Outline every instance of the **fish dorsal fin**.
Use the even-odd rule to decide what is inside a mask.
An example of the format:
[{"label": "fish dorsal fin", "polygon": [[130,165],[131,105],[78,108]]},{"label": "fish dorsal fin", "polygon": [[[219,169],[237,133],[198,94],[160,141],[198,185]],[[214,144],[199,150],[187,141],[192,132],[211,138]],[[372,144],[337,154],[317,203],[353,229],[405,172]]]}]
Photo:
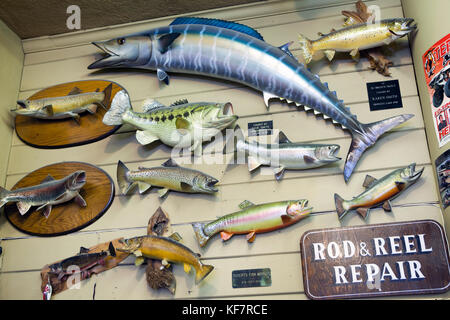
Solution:
[{"label": "fish dorsal fin", "polygon": [[76,95],[82,93],[82,90],[80,89],[81,88],[75,87],[68,93],[68,96],[72,95]]},{"label": "fish dorsal fin", "polygon": [[182,239],[181,235],[177,232],[175,232],[168,237],[169,238],[173,240],[178,242],[182,240]]},{"label": "fish dorsal fin", "polygon": [[239,204],[239,208],[241,209],[245,209],[253,206],[256,204],[254,204],[248,200],[245,200]]},{"label": "fish dorsal fin", "polygon": [[81,254],[85,254],[89,252],[89,249],[84,247],[80,247],[79,256]]},{"label": "fish dorsal fin", "polygon": [[186,104],[188,103],[188,100],[186,99],[181,99],[179,100],[178,100],[174,102],[169,106],[173,107],[171,106],[176,106]]},{"label": "fish dorsal fin", "polygon": [[264,40],[260,33],[254,29],[248,26],[241,24],[233,22],[218,19],[214,19],[193,17],[179,17],[174,20],[170,25],[190,24],[194,24],[209,25],[229,29],[243,33],[258,39],[264,41]]},{"label": "fish dorsal fin", "polygon": [[43,180],[42,180],[41,184],[44,183],[51,182],[49,181],[53,181],[55,180],[49,173],[46,178]]},{"label": "fish dorsal fin", "polygon": [[377,179],[369,175],[366,175],[366,177],[363,183],[363,187],[367,189],[368,188],[372,186],[372,185],[374,185],[372,184],[377,182]]},{"label": "fish dorsal fin", "polygon": [[167,167],[179,167],[179,165],[171,158],[169,159],[165,162],[162,165],[162,166]]},{"label": "fish dorsal fin", "polygon": [[279,144],[286,143],[291,143],[291,142],[287,137],[281,130],[278,135],[278,142]]},{"label": "fish dorsal fin", "polygon": [[142,109],[144,113],[148,113],[153,111],[156,109],[165,107],[166,106],[156,100],[150,98],[145,100],[144,101],[142,105]]}]

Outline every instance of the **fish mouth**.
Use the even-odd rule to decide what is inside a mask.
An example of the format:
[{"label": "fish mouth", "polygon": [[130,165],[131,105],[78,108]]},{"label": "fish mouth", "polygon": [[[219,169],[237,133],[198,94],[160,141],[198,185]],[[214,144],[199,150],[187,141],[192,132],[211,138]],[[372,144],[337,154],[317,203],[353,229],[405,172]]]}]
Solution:
[{"label": "fish mouth", "polygon": [[219,182],[217,179],[213,178],[209,178],[206,183],[202,186],[201,187],[202,191],[208,193],[213,193],[218,192],[218,188],[215,185]]},{"label": "fish mouth", "polygon": [[121,57],[117,54],[111,50],[107,48],[105,44],[101,42],[92,42],[92,44],[99,48],[99,49],[103,51],[103,57],[102,57],[88,66],[88,69],[95,69],[107,67],[112,67],[120,65],[122,61]]},{"label": "fish mouth", "polygon": [[412,24],[414,23],[414,19],[410,18],[404,18],[401,27],[401,29],[396,32],[390,29],[388,30],[395,36],[400,37],[400,38],[405,36],[414,30],[418,29],[417,28],[417,24]]},{"label": "fish mouth", "polygon": [[339,145],[331,145],[330,148],[327,159],[324,160],[328,162],[333,162],[341,160],[341,158],[337,156],[338,151],[339,153],[340,147]]},{"label": "fish mouth", "polygon": [[416,165],[414,162],[413,164],[409,165],[410,173],[411,171],[410,175],[409,180],[414,181],[418,179],[422,174],[424,170],[424,167],[423,167],[419,170],[416,171],[415,169]]},{"label": "fish mouth", "polygon": [[78,190],[82,188],[85,185],[86,181],[86,172],[84,171],[78,171],[73,174],[72,181],[70,189],[73,190]]}]

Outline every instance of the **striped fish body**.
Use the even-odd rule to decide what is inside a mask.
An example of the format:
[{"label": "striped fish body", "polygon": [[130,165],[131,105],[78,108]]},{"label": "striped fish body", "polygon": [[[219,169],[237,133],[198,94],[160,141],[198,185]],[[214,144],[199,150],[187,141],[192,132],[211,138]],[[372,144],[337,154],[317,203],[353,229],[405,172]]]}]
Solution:
[{"label": "striped fish body", "polygon": [[306,207],[308,200],[301,200],[299,201],[282,201],[256,205],[251,204],[240,211],[226,215],[216,220],[209,223],[194,223],[193,227],[200,246],[204,246],[209,239],[216,234],[221,233],[222,240],[228,240],[233,234],[246,234],[248,242],[253,242],[255,238],[255,233],[262,233],[271,231],[286,227],[297,222],[311,214],[312,208]]},{"label": "striped fish body", "polygon": [[307,110],[312,108],[315,113],[320,113],[351,131],[353,139],[344,170],[344,179],[348,180],[362,153],[369,147],[374,144],[380,135],[412,117],[412,115],[404,115],[369,124],[361,124],[344,104],[317,76],[308,71],[304,65],[299,63],[289,51],[286,45],[279,48],[266,43],[257,32],[239,32],[229,27],[214,26],[209,19],[179,18],[169,26],[156,29],[131,36],[93,43],[110,55],[88,66],[92,69],[104,67],[133,67],[157,70],[159,80],[167,80],[166,71],[185,72],[216,77],[241,83],[263,92],[265,102],[268,107],[268,100],[275,97],[292,101],[299,105],[303,105]]}]

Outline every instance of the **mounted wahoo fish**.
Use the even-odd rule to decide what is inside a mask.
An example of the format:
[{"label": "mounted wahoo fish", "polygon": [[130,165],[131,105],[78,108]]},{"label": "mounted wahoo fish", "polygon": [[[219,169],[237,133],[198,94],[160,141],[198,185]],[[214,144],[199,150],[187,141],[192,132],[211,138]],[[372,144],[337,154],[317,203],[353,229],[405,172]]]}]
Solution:
[{"label": "mounted wahoo fish", "polygon": [[66,96],[62,97],[52,97],[33,100],[17,100],[18,108],[11,111],[16,114],[35,118],[55,120],[56,119],[72,118],[79,124],[80,114],[86,111],[92,114],[96,113],[98,106],[100,106],[106,110],[106,106],[109,102],[112,88],[112,83],[105,88],[103,92],[91,92],[81,93],[80,89],[76,87]]},{"label": "mounted wahoo fish", "polygon": [[79,193],[80,189],[86,184],[86,175],[85,171],[79,170],[59,180],[55,180],[50,174],[39,185],[22,188],[10,191],[0,187],[0,208],[8,202],[16,202],[20,214],[23,215],[27,213],[31,206],[39,206],[35,211],[43,210],[44,217],[48,218],[52,209],[52,205],[60,204],[74,199],[77,204],[82,207],[86,207],[86,203],[82,196]]},{"label": "mounted wahoo fish", "polygon": [[196,270],[195,283],[198,284],[215,268],[213,266],[203,264],[199,259],[199,254],[195,253],[187,247],[176,241],[167,237],[148,235],[146,236],[141,236],[123,240],[124,239],[119,240],[124,246],[116,248],[118,251],[135,254],[137,258],[136,264],[140,264],[143,257],[161,260],[163,261],[163,265],[167,266],[169,262],[182,264],[186,273],[190,272],[192,267]]},{"label": "mounted wahoo fish", "polygon": [[406,167],[395,170],[378,180],[371,176],[367,175],[363,184],[366,189],[364,192],[350,200],[344,200],[337,194],[334,195],[336,208],[339,219],[341,219],[349,210],[354,210],[365,219],[371,208],[381,207],[386,211],[392,211],[390,201],[399,195],[403,191],[416,182],[420,177],[424,169],[424,168],[417,171],[415,169],[415,163],[414,163]]},{"label": "mounted wahoo fish", "polygon": [[322,36],[316,40],[310,40],[302,35],[299,36],[300,51],[306,63],[311,61],[315,52],[323,51],[326,57],[331,61],[334,56],[336,51],[341,52],[349,52],[353,58],[357,58],[360,50],[364,50],[389,44],[394,41],[405,36],[418,27],[413,24],[414,20],[409,18],[396,18],[394,19],[387,19],[370,23],[362,23],[353,25],[339,30],[333,31],[328,34]]},{"label": "mounted wahoo fish", "polygon": [[342,159],[336,156],[341,146],[334,144],[310,144],[294,143],[290,141],[282,131],[279,132],[278,139],[278,144],[264,144],[256,142],[249,142],[245,140],[243,133],[239,126],[235,126],[235,130],[234,139],[229,139],[226,144],[223,151],[224,153],[231,152],[236,152],[238,156],[245,155],[247,156],[248,167],[249,171],[253,171],[262,165],[270,166],[274,168],[274,173],[277,180],[282,178],[285,169],[305,169],[316,168]]},{"label": "mounted wahoo fish", "polygon": [[[58,280],[62,279],[66,276],[72,275],[76,273],[80,273],[83,279],[91,276],[94,267],[98,265],[105,265],[105,258],[109,256],[115,257],[116,253],[115,249],[111,241],[109,245],[108,251],[104,251],[93,253],[89,253],[89,249],[82,247],[80,248],[80,252],[76,255],[53,264],[49,266],[49,273],[58,275]],[[78,266],[78,270],[73,267]]]},{"label": "mounted wahoo fish", "polygon": [[171,158],[159,167],[147,168],[141,167],[136,171],[131,171],[119,160],[117,168],[117,176],[118,184],[122,194],[128,194],[133,187],[138,186],[140,195],[153,186],[163,187],[157,191],[161,198],[170,190],[178,191],[188,193],[202,193],[211,194],[219,191],[215,186],[218,180],[208,175],[196,170],[180,167]]},{"label": "mounted wahoo fish", "polygon": [[281,201],[256,205],[247,200],[238,205],[243,210],[226,215],[210,223],[193,223],[192,225],[198,242],[201,247],[205,246],[210,238],[219,232],[223,241],[230,239],[235,234],[246,234],[246,238],[248,242],[253,242],[257,233],[262,233],[271,231],[286,227],[297,222],[302,219],[308,217],[312,210],[311,206],[307,208],[308,200]]},{"label": "mounted wahoo fish", "polygon": [[194,103],[190,103],[186,100],[180,100],[168,107],[160,103],[155,100],[149,99],[144,102],[143,108],[144,112],[140,113],[132,111],[129,95],[123,90],[116,94],[111,104],[110,110],[104,116],[103,123],[107,125],[118,125],[127,123],[139,129],[136,133],[136,137],[139,143],[145,145],[157,140],[161,140],[165,144],[170,146],[179,148],[190,147],[194,150],[202,147],[202,142],[209,141],[221,130],[230,126],[239,118],[233,114],[233,108],[231,103],[210,103],[204,102]]},{"label": "mounted wahoo fish", "polygon": [[344,169],[344,179],[348,180],[363,152],[375,143],[382,134],[411,118],[414,115],[402,115],[367,124],[360,123],[334,92],[330,91],[326,83],[322,83],[317,75],[312,74],[305,66],[297,61],[289,50],[290,42],[278,48],[266,43],[261,35],[252,28],[236,23],[212,19],[183,17],[176,19],[168,26],[102,42],[93,42],[107,55],[90,65],[89,69],[112,67],[125,68],[132,67],[157,70],[158,79],[168,83],[167,71],[182,72],[205,75],[239,82],[263,92],[264,100],[267,107],[269,99],[274,98],[286,99],[288,103],[293,102],[298,106],[303,105],[306,110],[313,109],[315,114],[323,114],[325,119],[331,118],[334,123],[338,123],[351,132],[353,138]]}]

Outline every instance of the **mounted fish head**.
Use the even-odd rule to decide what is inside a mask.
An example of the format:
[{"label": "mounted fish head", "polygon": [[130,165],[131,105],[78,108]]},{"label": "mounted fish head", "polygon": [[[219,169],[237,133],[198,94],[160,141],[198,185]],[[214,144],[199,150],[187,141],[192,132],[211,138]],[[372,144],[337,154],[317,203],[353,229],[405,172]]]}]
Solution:
[{"label": "mounted fish head", "polygon": [[414,183],[419,179],[423,172],[424,168],[424,167],[419,170],[416,171],[415,165],[417,164],[413,163],[408,166],[402,169],[399,173],[398,178],[400,183],[404,183],[406,188],[407,187]]},{"label": "mounted fish head", "polygon": [[210,176],[205,174],[199,174],[194,177],[192,186],[192,190],[196,192],[206,193],[211,194],[217,192],[218,190],[215,186],[218,182],[218,180],[213,177]]},{"label": "mounted fish head", "polygon": [[220,103],[208,103],[203,110],[201,115],[202,127],[205,128],[215,128],[221,130],[233,124],[238,118],[238,116],[234,114],[233,105],[229,102],[224,104]]},{"label": "mounted fish head", "polygon": [[331,144],[329,145],[318,145],[318,146],[315,150],[315,156],[318,162],[323,163],[329,163],[341,160],[342,159],[336,156],[340,149],[340,146],[335,144]]},{"label": "mounted fish head", "polygon": [[413,24],[414,20],[415,19],[407,18],[399,18],[397,19],[392,19],[388,24],[388,29],[391,34],[396,38],[400,38],[403,37],[411,32],[417,28],[417,24]]},{"label": "mounted fish head", "polygon": [[304,199],[300,199],[302,200],[294,201],[289,201],[286,211],[287,215],[293,218],[298,218],[298,219],[306,217],[312,212],[312,207],[308,207],[308,200]]},{"label": "mounted fish head", "polygon": [[86,172],[81,170],[80,170],[73,173],[69,176],[67,177],[66,184],[67,189],[71,191],[78,191],[85,185],[86,181]]},{"label": "mounted fish head", "polygon": [[152,52],[152,42],[148,36],[138,35],[132,35],[130,36],[122,37],[100,42],[91,42],[104,52],[105,56],[88,66],[88,69],[123,67],[138,67],[147,63],[150,59]]},{"label": "mounted fish head", "polygon": [[127,239],[118,239],[119,243],[123,246],[116,248],[116,249],[121,252],[132,253],[138,250],[141,246],[143,242],[145,237],[140,236]]},{"label": "mounted fish head", "polygon": [[11,111],[19,115],[30,116],[37,115],[41,113],[42,113],[46,114],[45,110],[42,110],[43,105],[39,103],[36,101],[25,99],[27,100],[18,100],[17,103],[17,108],[12,110]]}]

